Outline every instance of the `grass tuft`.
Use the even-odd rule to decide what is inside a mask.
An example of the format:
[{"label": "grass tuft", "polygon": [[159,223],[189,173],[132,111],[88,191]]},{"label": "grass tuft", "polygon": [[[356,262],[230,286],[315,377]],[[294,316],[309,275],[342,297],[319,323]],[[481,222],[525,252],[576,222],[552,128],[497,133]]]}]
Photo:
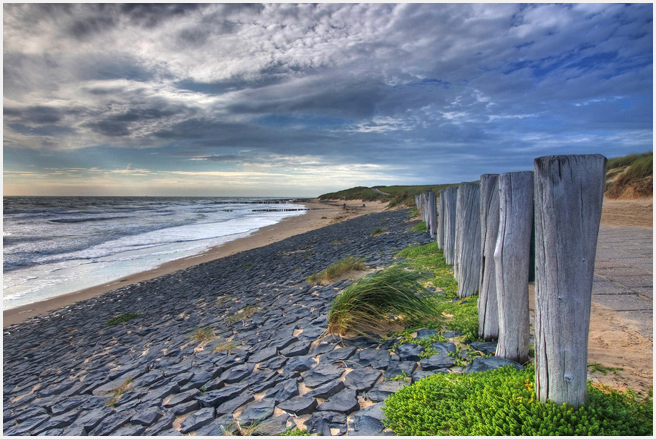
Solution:
[{"label": "grass tuft", "polygon": [[359,271],[365,270],[367,267],[361,258],[356,258],[352,256],[348,256],[341,260],[328,266],[324,271],[310,275],[307,279],[308,283],[327,282],[331,282],[349,272],[358,270]]},{"label": "grass tuft", "polygon": [[259,310],[258,306],[251,305],[247,305],[247,306],[235,314],[226,318],[226,323],[231,324],[245,319],[252,316],[254,314]]},{"label": "grass tuft", "polygon": [[383,233],[387,231],[389,229],[386,227],[377,227],[371,232],[370,236],[376,236]]},{"label": "grass tuft", "polygon": [[426,222],[423,221],[419,223],[412,228],[411,231],[423,233],[426,233],[427,231],[427,227]]},{"label": "grass tuft", "polygon": [[431,294],[419,284],[419,274],[408,271],[393,265],[373,275],[360,279],[352,284],[338,295],[334,300],[329,313],[328,320],[330,333],[343,335],[348,330],[380,330],[391,324],[405,325],[415,321],[433,321],[439,319],[439,313]]},{"label": "grass tuft", "polygon": [[140,314],[129,313],[125,313],[111,319],[107,321],[106,326],[111,326],[126,322],[136,318],[140,317]]},{"label": "grass tuft", "polygon": [[230,354],[232,350],[237,349],[238,345],[232,342],[225,341],[220,343],[215,347],[214,352],[217,353],[223,352],[225,351],[229,353],[227,354]]},{"label": "grass tuft", "polygon": [[595,362],[591,363],[588,363],[588,367],[591,367],[590,373],[594,373],[594,372],[598,371],[604,374],[605,375],[607,375],[607,372],[612,372],[616,375],[619,375],[618,371],[625,370],[622,368],[617,368],[605,366]]},{"label": "grass tuft", "polygon": [[193,335],[194,342],[195,341],[201,342],[206,341],[210,341],[214,339],[216,337],[214,331],[208,326],[207,326],[196,329]]},{"label": "grass tuft", "polygon": [[116,403],[120,397],[122,395],[132,390],[134,385],[132,385],[133,379],[128,377],[121,385],[116,388],[109,391],[105,392],[105,394],[112,394],[114,395],[106,404],[113,407]]}]

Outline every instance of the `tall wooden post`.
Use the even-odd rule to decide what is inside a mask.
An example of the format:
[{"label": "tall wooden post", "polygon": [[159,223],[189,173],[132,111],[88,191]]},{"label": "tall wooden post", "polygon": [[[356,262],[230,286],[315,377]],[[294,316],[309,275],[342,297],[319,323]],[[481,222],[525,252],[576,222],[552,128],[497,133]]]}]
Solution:
[{"label": "tall wooden post", "polygon": [[457,201],[457,188],[451,187],[444,190],[443,195],[445,197],[444,228],[444,254],[447,264],[452,265],[454,264],[455,236],[456,203]]},{"label": "tall wooden post", "polygon": [[480,216],[481,228],[481,283],[479,289],[478,309],[479,325],[479,337],[487,341],[498,338],[499,330],[499,322],[497,302],[496,277],[494,254],[499,228],[499,201],[498,174],[483,174],[480,179],[481,191]]},{"label": "tall wooden post", "polygon": [[499,227],[494,257],[496,269],[496,283],[499,323],[499,336],[496,355],[520,363],[528,362],[530,327],[528,286],[529,266],[529,257],[533,219],[533,171],[504,173],[499,176]]},{"label": "tall wooden post", "polygon": [[444,190],[441,190],[440,193],[439,203],[438,224],[437,244],[439,249],[444,249],[444,211],[445,213],[444,201],[445,197],[443,195]]},{"label": "tall wooden post", "polygon": [[545,402],[547,398],[559,405],[566,402],[577,408],[587,400],[587,382],[588,339],[591,305],[591,296],[597,241],[603,201],[607,159],[599,154],[588,155],[568,155],[540,157],[535,160],[535,180],[536,238],[535,339],[536,363],[535,388],[538,399]]},{"label": "tall wooden post", "polygon": [[481,241],[480,214],[480,183],[461,183],[458,189],[457,196],[455,261],[454,270],[458,284],[458,296],[462,298],[476,294],[480,285]]},{"label": "tall wooden post", "polygon": [[430,230],[430,234],[431,238],[435,238],[437,234],[437,215],[436,194],[432,191],[428,192],[429,200],[429,214]]}]

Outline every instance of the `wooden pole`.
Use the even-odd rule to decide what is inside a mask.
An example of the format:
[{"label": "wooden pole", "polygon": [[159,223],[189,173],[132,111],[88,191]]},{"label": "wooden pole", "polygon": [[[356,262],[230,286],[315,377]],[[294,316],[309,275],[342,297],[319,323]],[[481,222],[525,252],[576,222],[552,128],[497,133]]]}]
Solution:
[{"label": "wooden pole", "polygon": [[457,195],[457,188],[452,187],[444,190],[445,203],[444,222],[445,225],[444,230],[444,254],[447,264],[453,265],[454,261],[455,239],[455,227]]},{"label": "wooden pole", "polygon": [[438,224],[438,228],[437,241],[439,249],[444,249],[444,214],[445,210],[444,203],[444,198],[443,194],[444,190],[441,190],[440,193],[439,203]]},{"label": "wooden pole", "polygon": [[535,160],[535,180],[536,238],[535,339],[536,363],[535,388],[538,399],[543,402],[548,398],[558,405],[566,402],[577,408],[587,400],[587,382],[588,339],[591,305],[591,296],[597,241],[604,193],[607,159],[599,154],[588,155],[568,155],[540,157]]},{"label": "wooden pole", "polygon": [[461,183],[457,192],[456,224],[455,241],[455,260],[454,271],[458,285],[458,296],[462,298],[474,295],[478,290],[480,284],[481,242],[480,213],[480,183]]},{"label": "wooden pole", "polygon": [[437,215],[436,194],[432,191],[428,192],[429,200],[429,214],[430,230],[430,234],[431,238],[436,238],[437,232]]},{"label": "wooden pole", "polygon": [[480,216],[481,228],[481,284],[479,288],[478,310],[479,322],[479,337],[487,341],[498,338],[499,330],[499,322],[497,302],[496,277],[494,254],[499,228],[499,201],[498,174],[483,174],[480,179],[481,191]]},{"label": "wooden pole", "polygon": [[496,268],[496,283],[499,325],[499,336],[496,355],[522,364],[528,361],[530,327],[528,285],[530,244],[533,219],[533,171],[502,173],[498,178],[499,192],[499,224],[497,241],[494,253],[494,260]]}]

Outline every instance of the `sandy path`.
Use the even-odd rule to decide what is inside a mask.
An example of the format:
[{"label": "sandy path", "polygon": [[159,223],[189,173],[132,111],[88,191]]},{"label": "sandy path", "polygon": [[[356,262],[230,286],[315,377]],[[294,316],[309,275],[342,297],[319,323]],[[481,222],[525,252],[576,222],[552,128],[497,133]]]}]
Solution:
[{"label": "sandy path", "polygon": [[[380,212],[386,207],[387,203],[375,202],[366,202],[364,208],[362,201],[321,202],[315,200],[303,204],[312,209],[302,215],[284,219],[280,223],[262,228],[248,237],[229,242],[221,246],[212,248],[201,254],[165,263],[154,269],[123,277],[114,281],[61,296],[41,302],[31,304],[9,310],[3,311],[3,327],[22,322],[30,317],[50,311],[132,284],[151,279],[195,265],[228,256],[243,251],[264,246],[300,234],[365,214]],[[343,208],[344,202],[348,208]]]}]

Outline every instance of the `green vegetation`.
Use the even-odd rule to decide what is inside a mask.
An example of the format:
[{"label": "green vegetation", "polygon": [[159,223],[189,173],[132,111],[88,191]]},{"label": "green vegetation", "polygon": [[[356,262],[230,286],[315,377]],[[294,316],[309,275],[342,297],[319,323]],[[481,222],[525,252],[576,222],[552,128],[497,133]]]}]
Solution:
[{"label": "green vegetation", "polygon": [[612,372],[616,375],[619,375],[618,371],[623,370],[625,369],[621,368],[617,368],[604,366],[598,363],[594,362],[595,363],[588,363],[588,367],[591,367],[590,373],[594,373],[594,372],[598,371],[604,374],[605,375],[607,375],[607,372]]},{"label": "green vegetation", "polygon": [[250,267],[254,265],[252,262],[246,262],[248,263],[244,263],[243,266],[243,267],[248,268],[246,267]]},{"label": "green vegetation", "polygon": [[[461,183],[454,184],[432,185],[410,186],[376,186],[372,188],[362,187],[356,187],[336,192],[324,194],[318,197],[321,200],[351,200],[376,201],[389,202],[388,207],[400,206],[415,207],[414,197],[419,194],[427,190],[431,190],[437,194],[443,189],[447,187],[457,187]],[[383,194],[373,191],[374,188],[380,190]]]},{"label": "green vegetation", "polygon": [[124,383],[112,390],[105,392],[105,394],[113,394],[114,396],[108,401],[107,401],[106,405],[113,407],[116,403],[120,397],[122,395],[134,389],[132,384],[133,380],[132,378],[129,378],[124,381]]},{"label": "green vegetation", "polygon": [[425,279],[424,286],[432,286],[440,289],[445,293],[435,297],[439,314],[443,318],[447,319],[442,327],[434,328],[440,330],[459,330],[465,335],[465,339],[472,341],[478,339],[478,322],[477,295],[454,302],[450,301],[457,298],[457,283],[452,274],[452,267],[447,265],[442,250],[438,249],[436,241],[422,246],[409,247],[396,254],[400,257],[408,259],[401,264],[421,272]]},{"label": "green vegetation", "polygon": [[231,353],[230,352],[238,347],[238,345],[232,342],[225,341],[220,343],[215,347],[214,351],[215,353],[219,353],[224,351],[228,352],[229,355]]},{"label": "green vegetation", "polygon": [[653,152],[647,152],[640,154],[633,154],[621,157],[610,159],[607,166],[607,180],[617,177],[614,181],[607,181],[606,186],[606,195],[612,198],[616,198],[624,194],[628,189],[630,195],[639,196],[648,196],[653,194]]},{"label": "green vegetation", "polygon": [[423,233],[426,233],[427,231],[427,227],[426,222],[422,221],[423,222],[420,222],[411,229],[411,231]]},{"label": "green vegetation", "polygon": [[106,326],[111,326],[126,322],[136,318],[140,317],[140,314],[129,313],[125,313],[111,319],[107,321]]},{"label": "green vegetation", "polygon": [[608,170],[630,166],[636,162],[643,159],[654,156],[652,152],[646,152],[639,154],[631,154],[621,157],[612,158],[608,160],[607,165],[607,170]]},{"label": "green vegetation", "polygon": [[365,270],[367,267],[361,258],[356,258],[352,256],[347,256],[339,261],[330,265],[323,271],[308,276],[307,280],[309,283],[326,282],[330,282],[352,271],[359,270],[357,271]]},{"label": "green vegetation", "polygon": [[371,232],[370,236],[372,236],[372,237],[383,233],[387,231],[389,229],[385,227],[377,227]]},{"label": "green vegetation", "polygon": [[412,207],[408,212],[408,216],[411,218],[415,217],[419,215],[419,211],[418,211],[417,207]]},{"label": "green vegetation", "polygon": [[258,306],[251,305],[247,305],[246,307],[239,311],[235,314],[226,318],[225,323],[232,324],[247,318],[251,316],[259,310]]},{"label": "green vegetation", "polygon": [[360,279],[349,286],[336,297],[331,307],[328,318],[329,328],[330,333],[343,335],[347,330],[381,330],[391,325],[406,325],[418,322],[432,321],[438,318],[437,309],[431,293],[424,289],[418,281],[420,274],[405,270],[398,266],[393,265],[374,274]]},{"label": "green vegetation", "polygon": [[283,433],[282,432],[281,436],[311,436],[313,435],[306,431],[308,430],[302,430],[298,428],[296,428],[292,430],[288,429]]},{"label": "green vegetation", "polygon": [[209,341],[213,340],[215,337],[214,331],[208,326],[207,326],[196,329],[193,335],[193,340],[198,342]]},{"label": "green vegetation", "polygon": [[578,409],[565,404],[557,405],[552,402],[542,403],[535,400],[533,365],[528,365],[525,371],[518,371],[509,365],[493,371],[468,375],[460,374],[441,374],[428,377],[398,391],[387,399],[384,410],[386,417],[384,423],[398,435],[472,435],[481,436],[504,435],[653,435],[653,401],[651,395],[640,401],[634,392],[619,392],[603,385],[594,386],[588,381],[588,402]]}]

